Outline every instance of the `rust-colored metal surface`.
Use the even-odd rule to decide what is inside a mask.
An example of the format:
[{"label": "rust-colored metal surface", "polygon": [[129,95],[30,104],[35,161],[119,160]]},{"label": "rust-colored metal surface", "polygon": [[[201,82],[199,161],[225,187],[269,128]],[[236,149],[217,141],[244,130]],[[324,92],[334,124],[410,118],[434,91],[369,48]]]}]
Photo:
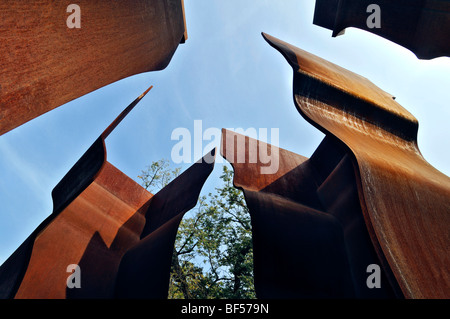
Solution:
[{"label": "rust-colored metal surface", "polygon": [[52,213],[29,237],[0,268],[1,298],[66,298],[68,293],[73,295],[72,290],[67,290],[67,267],[72,264],[78,264],[83,272],[83,290],[75,293],[85,298],[91,297],[104,298],[113,296],[114,281],[120,260],[126,250],[139,241],[140,235],[145,224],[145,209],[152,195],[135,182],[106,161],[105,139],[152,87],[150,87],[130,104],[108,127],[52,191],[54,208]]},{"label": "rust-colored metal surface", "polygon": [[[196,204],[201,188],[214,167],[215,149],[166,186],[154,196],[116,168],[106,160],[105,139],[151,88],[150,87],[123,111],[100,136],[53,190],[52,194],[54,205],[53,213],[44,221],[0,268],[0,297],[5,298],[125,298],[130,297],[167,298],[172,254],[178,226],[184,214]],[[67,288],[67,279],[70,274],[66,268],[73,264],[78,265],[81,272],[81,288]]]},{"label": "rust-colored metal surface", "polygon": [[58,1],[26,1],[14,0],[0,3],[0,49],[2,56],[0,63],[0,135],[40,115],[74,99],[106,85],[132,75],[149,71],[160,70],[166,67],[180,42],[184,42],[187,36],[182,0],[122,1],[81,0],[76,2],[80,9],[81,28],[68,28],[66,21],[71,13],[66,12],[69,3]]},{"label": "rust-colored metal surface", "polygon": [[364,78],[318,57],[263,33],[264,38],[286,58],[294,70],[294,99],[297,109],[304,118],[327,135],[334,136],[348,148],[355,171],[360,204],[373,245],[385,269],[389,267],[393,274],[391,281],[396,280],[406,298],[448,298],[450,294],[449,261],[450,233],[450,179],[426,162],[419,150],[417,143],[418,124],[416,119],[389,95]]},{"label": "rust-colored metal surface", "polygon": [[[36,238],[26,273],[14,298],[65,298],[72,293],[79,294],[85,298],[91,297],[104,298],[112,297],[115,276],[121,258],[126,250],[138,241],[145,222],[143,207],[152,195],[109,163],[105,162],[100,172],[93,182],[52,221]],[[66,268],[71,264],[79,265],[81,272],[81,290],[73,289],[67,289],[66,281],[69,275]]]},{"label": "rust-colored metal surface", "polygon": [[125,254],[121,261],[117,279],[115,294],[115,298],[140,298],[163,299],[167,298],[169,285],[171,264],[176,236],[179,225],[185,213],[196,205],[201,190],[203,185],[213,169],[215,157],[215,148],[152,197],[146,215],[146,223],[141,235],[141,240],[129,250]]},{"label": "rust-colored metal surface", "polygon": [[[257,140],[223,129],[221,153],[232,164],[234,171],[234,185],[243,190],[247,205],[251,214],[254,256],[255,289],[258,298],[387,298],[402,294],[396,286],[389,284],[383,271],[383,284],[381,289],[369,289],[366,284],[367,266],[374,263],[380,263],[369,236],[360,207],[354,171],[345,146],[335,138],[328,135],[309,159],[302,156]],[[260,154],[270,154],[271,161],[278,164],[278,170],[265,175],[262,170],[267,164],[267,159],[261,158]]]},{"label": "rust-colored metal surface", "polygon": [[[450,41],[448,41],[448,31],[450,27],[450,2],[443,0],[376,0],[316,0],[313,24],[333,30],[332,37],[337,36],[349,27],[355,27],[378,35],[405,47],[410,50],[420,59],[430,59],[442,56],[450,56]],[[369,5],[379,5],[379,27],[373,27],[367,23],[368,18],[371,22],[374,11]]]}]

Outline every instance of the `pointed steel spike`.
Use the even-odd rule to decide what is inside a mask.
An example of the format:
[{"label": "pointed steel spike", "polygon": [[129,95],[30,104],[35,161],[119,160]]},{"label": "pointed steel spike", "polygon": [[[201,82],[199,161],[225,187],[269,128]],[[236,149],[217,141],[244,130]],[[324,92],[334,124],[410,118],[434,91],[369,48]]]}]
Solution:
[{"label": "pointed steel spike", "polygon": [[138,97],[120,113],[118,117],[107,127],[101,135],[102,139],[106,139],[107,137],[117,126],[126,116],[139,102],[153,87],[153,85],[152,84],[149,88]]}]

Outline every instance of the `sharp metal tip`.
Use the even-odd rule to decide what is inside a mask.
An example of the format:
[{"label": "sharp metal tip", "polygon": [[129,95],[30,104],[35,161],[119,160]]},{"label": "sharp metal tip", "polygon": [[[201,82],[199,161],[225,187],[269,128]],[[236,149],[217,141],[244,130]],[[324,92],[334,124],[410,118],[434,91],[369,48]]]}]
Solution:
[{"label": "sharp metal tip", "polygon": [[141,94],[138,98],[141,99],[153,88],[153,85],[151,85],[146,91]]},{"label": "sharp metal tip", "polygon": [[137,98],[120,113],[119,115],[108,127],[101,135],[101,136],[104,140],[115,128],[136,105],[153,87],[153,85],[151,85],[148,89]]}]

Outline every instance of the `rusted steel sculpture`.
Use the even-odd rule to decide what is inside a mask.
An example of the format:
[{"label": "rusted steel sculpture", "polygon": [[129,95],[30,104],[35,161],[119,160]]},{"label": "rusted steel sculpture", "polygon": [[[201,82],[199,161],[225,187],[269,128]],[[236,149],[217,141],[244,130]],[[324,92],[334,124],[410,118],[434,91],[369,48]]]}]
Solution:
[{"label": "rusted steel sculpture", "polygon": [[162,299],[167,298],[170,276],[170,272],[174,246],[178,227],[185,213],[196,205],[202,186],[214,168],[215,148],[207,154],[159,192],[151,199],[146,217],[146,223],[141,235],[141,241],[126,252],[120,264],[117,280],[115,298],[143,298]]},{"label": "rusted steel sculpture", "polygon": [[[353,168],[360,206],[371,241],[383,268],[394,290],[397,283],[405,298],[448,298],[450,294],[449,261],[450,234],[450,179],[426,162],[419,151],[417,143],[418,122],[412,115],[395,101],[393,97],[377,87],[367,79],[264,33],[264,38],[286,58],[294,70],[294,99],[297,109],[304,118],[342,147]],[[341,195],[338,188],[332,187],[327,196],[336,192],[338,202]]]},{"label": "rusted steel sculpture", "polygon": [[[117,267],[124,249],[122,240],[129,245],[138,240],[140,232],[139,221],[144,218],[142,208],[152,195],[121,172],[106,160],[105,139],[152,87],[150,87],[124,110],[99,137],[56,186],[52,191],[53,211],[36,229],[0,268],[0,298],[64,298],[66,294],[67,265],[79,263],[86,251],[98,253],[103,250],[104,260],[95,260],[104,269],[106,278],[111,275],[108,271]],[[93,284],[104,279],[98,277]],[[116,238],[122,245],[118,248]],[[103,285],[102,290],[111,288]],[[111,264],[111,258],[117,261]]]},{"label": "rusted steel sculpture", "polygon": [[[367,275],[366,270],[368,265],[380,263],[367,232],[359,202],[356,180],[352,164],[343,144],[331,136],[326,137],[310,159],[266,143],[223,129],[221,153],[232,165],[234,170],[234,185],[243,190],[246,202],[251,216],[254,253],[254,274],[255,290],[258,298],[385,298],[394,297],[396,292],[387,281],[386,276],[383,271],[381,289],[369,289],[366,284]],[[278,170],[272,174],[263,174],[261,169],[267,165],[267,160],[261,158],[261,149],[266,150],[263,154],[269,154],[272,161],[278,164]]]},{"label": "rusted steel sculpture", "polygon": [[65,20],[70,19],[71,11],[67,12],[68,3],[59,1],[26,1],[14,0],[0,3],[0,57],[0,135],[40,115],[74,99],[106,85],[135,74],[162,69],[166,67],[180,42],[186,39],[186,33],[183,4],[183,0],[153,0],[119,1],[81,0],[76,2],[79,8],[81,28],[69,28]]},{"label": "rusted steel sculpture", "polygon": [[[52,213],[29,237],[0,268],[0,298],[109,298],[126,295],[120,285],[116,285],[120,263],[125,253],[132,248],[140,253],[141,258],[152,257],[151,262],[158,265],[151,274],[158,284],[147,280],[143,272],[141,280],[146,283],[147,290],[141,290],[141,297],[146,293],[161,296],[167,294],[171,259],[176,232],[183,213],[195,205],[201,188],[214,165],[197,163],[173,181],[154,196],[116,168],[106,160],[105,139],[120,122],[143,97],[147,90],[124,110],[118,117],[100,136],[54,189],[52,193],[54,208]],[[68,275],[67,267],[72,264],[79,265],[81,273],[81,288],[67,288]],[[136,272],[146,265],[146,270],[151,270],[152,264],[136,265]],[[146,238],[154,238],[157,232],[159,240],[153,245]],[[213,163],[213,157],[210,153],[206,158],[212,158],[208,163]],[[129,275],[126,268],[124,275]]]},{"label": "rusted steel sculpture", "polygon": [[[313,24],[333,30],[332,36],[334,37],[340,34],[348,27],[355,27],[378,35],[405,47],[410,50],[420,59],[430,59],[442,56],[450,56],[450,42],[448,38],[448,31],[450,27],[450,2],[440,0],[398,0],[394,1],[388,0],[316,0]],[[369,25],[367,20],[374,11],[369,5],[379,5],[380,26]]]}]

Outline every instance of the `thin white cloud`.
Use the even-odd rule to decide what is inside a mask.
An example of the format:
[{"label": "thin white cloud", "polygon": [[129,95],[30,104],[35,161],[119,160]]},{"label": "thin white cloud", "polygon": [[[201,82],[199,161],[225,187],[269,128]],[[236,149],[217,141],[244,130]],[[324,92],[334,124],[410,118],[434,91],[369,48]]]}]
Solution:
[{"label": "thin white cloud", "polygon": [[15,148],[10,145],[6,139],[2,139],[0,142],[0,150],[2,166],[2,169],[8,170],[11,174],[16,176],[22,181],[21,184],[26,185],[38,197],[43,197],[41,196],[49,191],[45,186],[51,182],[49,177],[44,172],[44,170],[40,170],[36,165],[19,154]]}]

